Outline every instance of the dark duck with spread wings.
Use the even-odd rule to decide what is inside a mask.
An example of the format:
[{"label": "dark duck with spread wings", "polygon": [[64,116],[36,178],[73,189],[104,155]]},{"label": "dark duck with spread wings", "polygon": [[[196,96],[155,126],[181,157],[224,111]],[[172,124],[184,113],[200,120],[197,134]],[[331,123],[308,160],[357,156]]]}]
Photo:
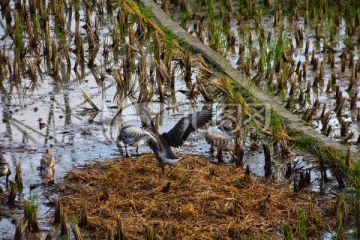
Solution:
[{"label": "dark duck with spread wings", "polygon": [[141,141],[147,143],[150,148],[154,153],[159,164],[164,174],[164,165],[168,164],[172,166],[176,165],[181,159],[173,151],[172,147],[178,147],[182,145],[192,132],[202,127],[212,119],[212,111],[210,108],[209,110],[199,111],[182,118],[178,122],[170,131],[160,134],[155,126],[155,125],[149,114],[146,110],[142,111],[150,122],[150,130],[132,125],[124,125],[120,131],[119,138],[124,144],[133,145]]}]

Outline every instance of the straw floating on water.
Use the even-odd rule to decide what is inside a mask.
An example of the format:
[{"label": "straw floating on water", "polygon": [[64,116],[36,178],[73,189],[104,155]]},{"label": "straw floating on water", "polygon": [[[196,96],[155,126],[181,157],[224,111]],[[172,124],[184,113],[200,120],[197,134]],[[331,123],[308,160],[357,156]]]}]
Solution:
[{"label": "straw floating on water", "polygon": [[83,94],[83,96],[86,100],[96,111],[100,111],[100,110],[91,99],[82,89],[81,91]]}]

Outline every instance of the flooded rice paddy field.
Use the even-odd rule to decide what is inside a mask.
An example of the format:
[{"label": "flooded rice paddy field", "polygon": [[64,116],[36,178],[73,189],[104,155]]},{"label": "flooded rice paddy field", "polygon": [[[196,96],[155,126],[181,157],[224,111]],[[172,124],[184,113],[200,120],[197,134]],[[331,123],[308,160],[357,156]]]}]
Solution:
[{"label": "flooded rice paddy field", "polygon": [[[186,6],[181,7],[181,1],[170,1],[167,8],[172,18],[180,23],[192,35],[219,52],[244,74],[244,78],[248,79],[250,84],[256,84],[275,96],[287,109],[300,116],[318,131],[341,142],[356,145],[359,141],[359,123],[360,119],[358,93],[359,89],[358,74],[360,70],[359,55],[359,6],[357,1],[351,1],[335,3],[327,1],[189,1]],[[164,7],[164,1],[160,3]]]},{"label": "flooded rice paddy field", "polygon": [[[233,129],[224,130],[218,123],[228,116],[222,103],[239,104],[239,96],[218,84],[231,80],[217,73],[198,57],[192,55],[173,42],[173,35],[156,27],[153,22],[144,20],[137,8],[133,4],[105,2],[31,1],[3,1],[1,5],[0,50],[0,109],[0,149],[9,162],[13,173],[9,180],[14,181],[16,163],[21,163],[23,178],[23,191],[17,195],[15,206],[9,206],[4,200],[1,204],[0,231],[2,238],[13,239],[16,220],[23,217],[22,199],[30,199],[30,187],[35,186],[31,193],[38,196],[38,214],[41,231],[38,237],[53,228],[52,222],[54,210],[53,202],[58,193],[47,192],[47,186],[41,178],[38,169],[41,157],[48,147],[57,159],[56,184],[71,170],[95,161],[104,161],[122,156],[123,152],[116,139],[119,129],[124,122],[131,122],[140,126],[141,122],[137,113],[137,103],[147,103],[161,131],[167,131],[185,114],[208,107],[212,101],[215,112],[213,126],[209,130],[234,139]],[[297,169],[311,169],[311,180],[320,179],[320,172],[314,163],[317,157],[296,148],[284,149],[294,153],[285,159],[282,148],[271,144],[285,139],[275,139],[257,125],[247,122],[248,113],[240,113],[244,121],[234,123],[240,126],[241,145],[245,150],[244,165],[249,165],[252,172],[259,176],[264,176],[264,158],[262,143],[269,144],[276,178],[284,178],[287,163],[292,162]],[[194,133],[179,151],[182,155],[192,153],[216,161],[215,157],[209,153],[209,146],[203,137],[205,129]],[[318,87],[311,87],[308,95],[304,96],[303,110],[312,105],[315,98],[327,103],[326,113],[331,110],[336,86],[332,86],[332,92],[327,94]],[[281,73],[269,73],[275,80],[266,88],[271,89],[282,75],[291,68],[288,63],[282,63]],[[344,103],[342,119],[353,119],[355,113]],[[315,49],[315,56],[319,58],[319,68],[324,53],[312,43],[309,48],[309,54]],[[252,30],[253,50],[259,52],[259,40],[256,30]],[[295,61],[305,62],[306,56],[297,48],[293,54]],[[354,135],[349,141],[353,142],[359,134],[354,121],[344,136],[353,131]],[[337,83],[345,84],[351,74],[347,67]],[[331,111],[332,134],[336,137],[339,127]],[[344,89],[346,85],[339,85],[344,100],[356,89],[356,83],[348,94]],[[331,75],[325,63],[324,82],[325,87]],[[235,49],[246,42],[250,35],[245,30],[240,44],[236,45]],[[247,43],[243,56],[246,62],[251,51]],[[256,76],[256,68],[250,66],[248,78]],[[294,72],[284,85],[289,87],[295,78]],[[310,79],[315,75],[309,68],[306,79]],[[227,56],[235,62],[236,56],[227,51]],[[227,162],[233,159],[227,151],[224,155]],[[313,191],[319,191],[319,184],[315,180]],[[139,153],[149,152],[149,148],[141,147]],[[288,43],[290,36],[284,33],[284,42]],[[92,106],[84,96],[88,96],[96,106]],[[1,178],[1,185],[5,190],[5,179]],[[289,95],[283,88],[285,102]],[[294,100],[293,110],[300,108]],[[335,70],[339,67],[339,61],[336,57]],[[303,79],[298,86],[307,85]],[[314,125],[320,123],[312,116]],[[315,38],[309,30],[309,39]],[[249,29],[245,21],[242,28]],[[257,65],[258,55],[252,64]],[[336,186],[333,180],[328,186]],[[272,28],[264,26],[267,32]],[[276,44],[269,42],[269,48]],[[328,176],[332,178],[331,172],[327,171]],[[357,54],[353,59],[356,65]],[[340,44],[336,49],[344,47]],[[241,64],[244,69],[247,64]]]}]

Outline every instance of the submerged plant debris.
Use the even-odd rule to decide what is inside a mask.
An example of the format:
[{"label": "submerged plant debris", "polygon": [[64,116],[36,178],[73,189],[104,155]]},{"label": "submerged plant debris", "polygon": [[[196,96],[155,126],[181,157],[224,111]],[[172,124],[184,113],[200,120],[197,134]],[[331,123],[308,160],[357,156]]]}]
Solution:
[{"label": "submerged plant debris", "polygon": [[266,238],[276,238],[282,235],[284,228],[289,229],[296,238],[301,230],[297,225],[303,223],[309,237],[319,236],[321,230],[330,230],[335,226],[336,218],[333,214],[334,200],[312,193],[303,192],[294,194],[290,182],[270,180],[265,182],[260,181],[243,169],[227,163],[216,164],[208,160],[192,155],[184,155],[184,160],[177,166],[166,170],[165,175],[161,175],[161,169],[155,165],[156,160],[154,156],[149,154],[145,154],[134,160],[128,158],[123,160],[117,159],[105,162],[90,164],[78,171],[71,171],[60,185],[64,207],[69,216],[74,215],[79,217],[81,206],[85,205],[88,210],[88,225],[85,232],[92,238],[102,239],[109,235],[110,230],[115,234],[118,218],[122,221],[123,233],[126,239],[144,239],[145,229],[152,229],[154,235],[158,239],[237,239],[245,237]]}]

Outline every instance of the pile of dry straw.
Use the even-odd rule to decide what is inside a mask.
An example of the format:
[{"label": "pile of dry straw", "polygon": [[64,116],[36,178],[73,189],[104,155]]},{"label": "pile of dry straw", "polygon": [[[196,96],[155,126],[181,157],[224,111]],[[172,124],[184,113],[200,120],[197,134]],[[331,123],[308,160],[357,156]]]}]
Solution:
[{"label": "pile of dry straw", "polygon": [[244,170],[227,163],[218,164],[195,156],[188,156],[177,166],[171,169],[166,169],[165,176],[161,174],[161,169],[155,165],[156,160],[153,155],[145,154],[134,160],[113,160],[86,166],[78,171],[72,171],[65,177],[62,198],[65,211],[70,215],[79,216],[81,207],[84,203],[88,211],[89,224],[85,230],[93,238],[102,239],[109,233],[109,229],[116,233],[116,222],[119,217],[122,222],[124,236],[128,239],[144,239],[145,228],[152,229],[155,238],[160,239],[236,239],[247,237],[264,238],[277,238],[281,236],[284,226],[296,226],[304,212],[308,231],[314,231],[334,222],[331,212],[334,205],[333,200],[314,195],[310,200],[309,193],[294,194],[291,188],[291,183],[284,181],[262,181],[252,176],[247,176]]}]

